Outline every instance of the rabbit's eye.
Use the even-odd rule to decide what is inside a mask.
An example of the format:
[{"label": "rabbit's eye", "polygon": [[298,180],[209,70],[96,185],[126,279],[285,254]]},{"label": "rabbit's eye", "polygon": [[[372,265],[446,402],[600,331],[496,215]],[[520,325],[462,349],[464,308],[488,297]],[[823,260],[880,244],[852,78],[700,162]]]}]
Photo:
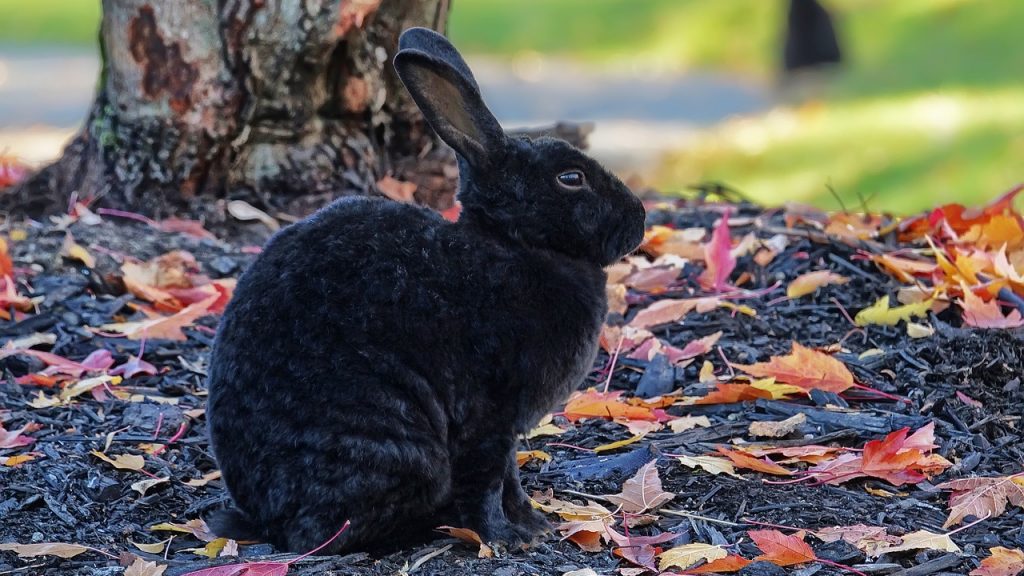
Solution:
[{"label": "rabbit's eye", "polygon": [[558,175],[557,178],[558,183],[562,186],[569,189],[578,189],[583,187],[585,182],[584,174],[578,170],[569,170]]}]

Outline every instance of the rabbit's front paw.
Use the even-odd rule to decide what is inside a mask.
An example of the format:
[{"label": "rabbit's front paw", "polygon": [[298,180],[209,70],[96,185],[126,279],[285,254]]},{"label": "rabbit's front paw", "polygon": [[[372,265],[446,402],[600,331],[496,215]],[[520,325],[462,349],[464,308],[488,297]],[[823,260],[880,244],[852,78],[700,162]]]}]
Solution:
[{"label": "rabbit's front paw", "polygon": [[531,542],[550,533],[552,529],[550,524],[543,514],[529,507],[525,509],[521,508],[509,514],[511,521],[515,524],[515,528],[521,537],[526,542]]},{"label": "rabbit's front paw", "polygon": [[507,520],[500,520],[481,527],[477,530],[483,541],[489,544],[497,546],[501,549],[512,550],[524,548],[530,541],[533,537],[525,537],[518,526]]}]

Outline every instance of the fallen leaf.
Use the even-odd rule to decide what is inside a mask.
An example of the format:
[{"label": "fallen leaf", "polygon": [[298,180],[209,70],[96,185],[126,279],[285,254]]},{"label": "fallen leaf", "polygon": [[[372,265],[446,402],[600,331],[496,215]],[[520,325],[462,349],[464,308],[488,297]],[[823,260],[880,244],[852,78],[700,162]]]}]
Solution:
[{"label": "fallen leaf", "polygon": [[711,426],[711,422],[707,416],[683,416],[669,421],[667,424],[674,433],[679,433],[698,427],[706,428]]},{"label": "fallen leaf", "polygon": [[643,405],[635,405],[627,403],[621,399],[622,391],[604,392],[591,389],[584,392],[578,392],[571,397],[564,410],[564,416],[572,422],[587,418],[595,418],[660,421],[665,421],[670,418],[662,410]]},{"label": "fallen leaf", "polygon": [[771,562],[779,566],[788,566],[815,561],[817,557],[813,550],[803,539],[802,532],[795,535],[786,535],[776,530],[751,530],[746,533],[758,548],[762,550],[763,554],[755,559]]},{"label": "fallen leaf", "polygon": [[870,526],[862,524],[857,525],[828,527],[812,532],[814,536],[823,542],[828,543],[842,540],[862,550],[871,547],[900,544],[902,540],[898,537],[889,535],[884,527]]},{"label": "fallen leaf", "polygon": [[953,491],[950,497],[950,514],[942,528],[946,528],[961,523],[966,516],[983,517],[996,517],[1004,513],[1008,504],[1024,508],[1024,475],[998,477],[979,477],[959,479],[939,484],[936,489]]},{"label": "fallen leaf", "polygon": [[112,465],[117,469],[138,471],[143,469],[145,465],[145,461],[144,457],[137,455],[121,454],[111,458],[105,454],[97,450],[91,450],[91,454]]},{"label": "fallen leaf", "polygon": [[538,460],[546,462],[551,460],[551,456],[545,452],[540,450],[534,450],[530,451],[518,451],[516,454],[517,466],[521,467],[531,460]]},{"label": "fallen leaf", "polygon": [[205,486],[209,481],[220,479],[221,477],[221,473],[218,469],[209,473],[205,474],[200,478],[196,479],[190,479],[182,483],[194,487],[200,487]]},{"label": "fallen leaf", "polygon": [[658,555],[659,562],[658,567],[661,572],[673,567],[686,569],[701,561],[710,562],[728,557],[728,552],[720,546],[701,543],[691,543],[666,550]]},{"label": "fallen leaf", "polygon": [[840,393],[854,385],[853,376],[843,363],[824,353],[805,347],[794,341],[792,345],[792,352],[786,356],[772,356],[769,362],[763,362],[750,365],[733,365],[737,368],[757,377],[774,377],[778,382],[797,386],[807,391],[815,389],[829,392]]},{"label": "fallen leaf", "polygon": [[231,564],[207,568],[183,574],[180,576],[286,576],[289,570],[289,564],[282,562],[252,562],[248,563]]},{"label": "fallen leaf", "polygon": [[662,484],[656,466],[657,458],[642,466],[638,472],[624,483],[622,491],[618,494],[605,496],[606,500],[621,507],[624,512],[636,514],[655,510],[674,498],[675,494],[662,490]]},{"label": "fallen leaf", "polygon": [[60,255],[66,258],[80,262],[89,268],[95,268],[95,258],[83,247],[76,243],[70,232],[67,232],[61,248]]},{"label": "fallen leaf", "polygon": [[922,549],[937,550],[960,554],[961,550],[951,539],[949,535],[932,533],[925,530],[919,530],[900,537],[901,543],[894,545],[884,543],[876,547],[872,546],[865,550],[865,554],[871,557],[877,557],[885,554]]},{"label": "fallen leaf", "polygon": [[131,489],[137,491],[141,496],[145,496],[148,490],[157,485],[169,482],[169,477],[162,477],[160,478],[154,478],[142,480],[131,484]]},{"label": "fallen leaf", "polygon": [[718,447],[717,451],[732,461],[734,465],[741,468],[753,470],[770,474],[787,476],[793,474],[793,472],[767,459],[759,459],[744,452],[733,450],[723,447]]},{"label": "fallen leaf", "polygon": [[912,322],[908,322],[906,327],[908,336],[915,339],[926,338],[934,335],[935,330],[932,326],[924,324]]},{"label": "fallen leaf", "polygon": [[172,538],[170,538],[154,543],[138,543],[128,538],[129,543],[144,552],[151,554],[161,554]]},{"label": "fallen leaf", "polygon": [[780,421],[762,421],[752,422],[749,427],[749,432],[752,436],[759,437],[763,437],[780,438],[791,434],[801,427],[806,421],[806,417],[803,413],[799,413]]},{"label": "fallen leaf", "polygon": [[59,395],[60,400],[65,402],[82,394],[96,389],[107,384],[114,385],[120,384],[122,380],[121,376],[102,375],[81,380],[63,389]]},{"label": "fallen leaf", "polygon": [[20,558],[30,558],[40,556],[57,556],[63,558],[70,558],[78,555],[90,549],[82,545],[63,543],[54,543],[40,543],[28,544],[10,543],[0,544],[0,550],[12,551],[17,553]]},{"label": "fallen leaf", "polygon": [[229,540],[221,537],[222,538],[215,538],[206,543],[202,548],[192,548],[182,549],[183,552],[188,552],[209,558],[215,558],[219,556]]},{"label": "fallen leaf", "polygon": [[1018,549],[1010,549],[1002,547],[994,547],[990,549],[990,556],[982,560],[980,566],[971,572],[969,576],[1017,576],[1024,571],[1024,552]]},{"label": "fallen leaf", "polygon": [[485,544],[476,531],[465,528],[458,528],[451,526],[438,526],[437,531],[459,539],[477,548],[476,558],[493,558],[495,555],[495,551]]},{"label": "fallen leaf", "polygon": [[548,413],[538,424],[538,425],[525,435],[526,440],[544,436],[557,436],[563,434],[566,430],[554,424],[553,423],[553,415]]},{"label": "fallen leaf", "polygon": [[610,520],[605,518],[604,520],[576,520],[563,523],[557,528],[562,535],[564,540],[569,540],[587,552],[603,552],[602,540],[607,541],[607,532]]},{"label": "fallen leaf", "polygon": [[963,320],[966,325],[979,328],[1016,328],[1024,325],[1024,318],[1019,310],[1015,309],[1004,315],[998,303],[994,299],[986,302],[976,295],[964,285],[962,299],[958,302],[963,310]]},{"label": "fallen leaf", "polygon": [[854,319],[857,326],[879,325],[894,326],[901,321],[909,322],[911,318],[926,317],[933,303],[931,299],[916,303],[893,307],[889,308],[889,295],[882,297],[871,306],[860,311]]},{"label": "fallen leaf", "polygon": [[737,572],[753,562],[752,561],[737,555],[731,554],[723,558],[719,559],[698,567],[689,569],[684,572],[687,574],[713,574]]},{"label": "fallen leaf", "polygon": [[736,265],[736,258],[732,253],[732,246],[728,222],[731,210],[727,208],[723,213],[717,226],[715,227],[710,241],[704,245],[704,256],[706,268],[700,279],[701,283],[715,292],[720,293],[732,288],[727,282]]},{"label": "fallen leaf", "polygon": [[210,313],[209,308],[217,300],[219,296],[212,296],[205,300],[188,306],[172,316],[134,322],[108,324],[100,327],[104,330],[122,333],[126,337],[132,340],[149,339],[163,339],[179,341],[186,340],[186,335],[182,332],[182,328],[192,325],[195,320]]},{"label": "fallen leaf", "polygon": [[171,531],[191,534],[203,542],[208,542],[217,538],[212,534],[209,528],[202,519],[192,519],[183,524],[169,523],[159,523],[149,527],[149,531]]},{"label": "fallen leaf", "polygon": [[805,273],[799,276],[790,283],[787,288],[787,298],[794,299],[816,292],[821,287],[832,284],[837,285],[841,285],[849,282],[849,278],[835,273],[828,270],[822,270]]},{"label": "fallen leaf", "polygon": [[692,469],[698,467],[713,475],[723,474],[722,473],[742,479],[739,475],[735,473],[735,469],[731,460],[725,458],[710,456],[700,456],[692,457],[684,455],[680,455],[675,457],[680,463]]},{"label": "fallen leaf", "polygon": [[126,362],[108,371],[110,375],[122,375],[126,378],[131,378],[140,373],[145,374],[154,375],[158,373],[157,367],[149,363],[132,354]]},{"label": "fallen leaf", "polygon": [[0,422],[0,449],[19,448],[32,444],[36,440],[24,434],[31,426],[27,424],[17,429],[9,431],[5,429]]},{"label": "fallen leaf", "polygon": [[138,557],[136,557],[132,564],[127,567],[123,573],[124,576],[162,576],[167,568],[167,565],[159,565],[155,562],[150,562]]},{"label": "fallen leaf", "polygon": [[[645,434],[637,434],[625,439],[597,446],[592,449],[596,453],[601,453],[611,451],[636,443],[644,438]],[[649,424],[648,422],[644,422],[642,423]]]},{"label": "fallen leaf", "polygon": [[675,282],[682,270],[675,266],[660,266],[647,268],[635,271],[623,279],[623,283],[628,287],[641,292],[654,293],[659,293],[664,291]]},{"label": "fallen leaf", "polygon": [[564,520],[570,521],[613,520],[613,513],[602,505],[589,500],[586,505],[579,505],[569,501],[564,501],[549,497],[538,499],[534,497],[533,506],[547,513],[554,513]]}]

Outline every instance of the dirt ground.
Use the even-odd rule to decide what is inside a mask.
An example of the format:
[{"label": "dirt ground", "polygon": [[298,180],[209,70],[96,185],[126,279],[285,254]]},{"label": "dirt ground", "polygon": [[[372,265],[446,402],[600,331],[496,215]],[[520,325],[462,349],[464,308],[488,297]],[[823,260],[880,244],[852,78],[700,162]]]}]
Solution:
[{"label": "dirt ground", "polygon": [[[843,344],[838,356],[862,384],[893,396],[890,400],[866,393],[824,394],[800,401],[763,400],[730,404],[668,407],[672,415],[706,415],[713,425],[675,433],[665,428],[621,449],[600,455],[583,449],[626,438],[619,424],[587,419],[557,438],[536,438],[527,444],[552,455],[550,463],[531,462],[522,469],[527,489],[582,502],[581,494],[613,494],[644,464],[656,457],[664,489],[676,494],[659,521],[638,531],[649,534],[672,530],[679,535],[669,546],[692,542],[734,544],[748,559],[759,554],[745,533],[765,523],[811,529],[864,523],[883,526],[896,535],[921,529],[942,533],[949,497],[932,485],[967,475],[997,476],[1019,473],[1024,457],[1019,428],[1024,409],[1024,336],[1020,330],[975,330],[964,328],[952,310],[930,318],[937,332],[930,338],[911,339],[901,327],[853,327],[847,316],[895,290],[895,282],[845,243],[819,243],[797,235],[766,268],[745,256],[736,271],[750,273],[748,289],[762,294],[741,301],[758,312],[754,317],[719,308],[654,332],[677,347],[721,330],[720,353],[734,363],[750,363],[788,352],[793,340],[812,347]],[[109,553],[111,558],[92,551],[67,559],[44,557],[20,559],[10,552],[0,552],[0,574],[80,575],[121,574],[133,555],[167,565],[168,576],[238,560],[227,557],[208,559],[188,550],[204,546],[190,534],[177,534],[163,553],[149,554],[132,545],[159,542],[174,533],[148,530],[156,523],[189,521],[225,504],[227,495],[219,479],[196,487],[184,483],[217,469],[206,438],[204,373],[217,318],[208,316],[186,330],[187,341],[146,341],[143,357],[160,371],[127,379],[118,388],[160,400],[128,401],[84,395],[68,406],[28,407],[40,388],[14,381],[44,367],[36,358],[12,355],[0,360],[2,421],[8,430],[36,422],[34,460],[15,466],[0,466],[0,542],[62,542],[86,545]],[[116,273],[126,255],[145,260],[178,248],[192,253],[210,278],[235,278],[254,257],[251,245],[158,231],[143,224],[107,217],[101,225],[71,224],[68,230],[97,260],[93,269],[59,255],[67,232],[54,222],[26,226],[27,238],[10,245],[15,267],[25,269],[39,310],[19,321],[0,322],[0,344],[37,333],[57,334],[50,351],[78,361],[100,347],[111,351],[118,363],[140,353],[140,343],[89,329],[133,315]],[[955,465],[930,482],[896,488],[880,480],[857,480],[838,486],[766,483],[764,475],[738,470],[743,479],[686,469],[670,455],[702,455],[745,435],[750,422],[779,419],[800,412],[808,416],[804,429],[782,441],[788,446],[829,443],[855,448],[903,427],[935,423],[937,451]],[[631,565],[608,551],[589,553],[555,535],[533,548],[481,559],[472,548],[449,538],[387,556],[310,557],[293,564],[290,574],[326,574],[553,575],[586,568],[605,575]],[[1024,547],[1024,510],[1011,506],[1004,514],[980,522],[953,535],[962,555],[933,551],[908,552],[871,559],[846,543],[813,544],[817,556],[872,574],[968,574],[991,546]],[[851,279],[847,285],[826,287],[800,300],[778,301],[786,283],[820,262]],[[111,453],[144,454],[148,474],[170,478],[141,494],[130,485],[147,477],[136,471],[114,469],[89,453],[109,445]],[[653,210],[650,222],[710,228],[720,213],[705,207]],[[635,391],[648,362],[619,358],[610,382],[612,389]],[[840,574],[838,569],[819,563],[787,568],[756,561],[739,574]],[[696,363],[657,376],[691,396],[704,393]],[[269,544],[240,545],[241,559],[277,558]],[[610,358],[602,352],[585,387],[603,385]],[[780,217],[748,205],[740,213],[782,226]],[[769,236],[754,223],[733,232]],[[849,413],[825,409],[825,405],[850,406]],[[147,449],[142,444],[164,445],[159,453]],[[411,570],[418,559],[435,555]]]}]

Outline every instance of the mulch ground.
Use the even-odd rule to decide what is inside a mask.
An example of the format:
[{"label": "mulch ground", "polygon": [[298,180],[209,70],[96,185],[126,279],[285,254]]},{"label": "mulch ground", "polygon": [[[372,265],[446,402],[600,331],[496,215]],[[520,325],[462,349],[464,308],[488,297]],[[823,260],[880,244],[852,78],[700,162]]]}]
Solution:
[{"label": "mulch ground", "polygon": [[[711,425],[676,433],[664,428],[617,450],[599,454],[587,449],[631,436],[621,425],[600,419],[581,420],[560,436],[534,438],[522,447],[547,451],[551,461],[527,463],[522,470],[527,489],[582,503],[584,495],[614,494],[645,463],[657,457],[663,489],[677,495],[666,508],[684,515],[665,514],[643,534],[672,531],[679,536],[665,547],[692,542],[731,544],[748,559],[760,554],[745,533],[765,523],[811,529],[859,524],[885,526],[892,535],[924,529],[941,534],[948,511],[948,493],[932,489],[937,483],[962,476],[1003,476],[1021,472],[1024,453],[1019,427],[1024,410],[1024,336],[1020,330],[977,330],[962,326],[956,307],[928,318],[936,333],[926,338],[911,339],[902,325],[855,327],[849,317],[902,285],[860,254],[858,245],[786,227],[783,213],[741,204],[732,232],[734,240],[749,232],[764,240],[782,232],[789,243],[766,267],[743,255],[732,277],[748,274],[743,288],[755,295],[736,301],[756,311],[756,317],[721,307],[651,331],[665,342],[681,347],[695,339],[723,332],[708,359],[721,371],[725,362],[750,363],[789,353],[793,339],[808,347],[841,347],[835,355],[849,367],[860,384],[885,393],[811,394],[810,398],[667,407],[669,414],[707,416]],[[0,420],[8,431],[34,424],[31,446],[0,450],[0,457],[31,453],[34,460],[0,467],[0,542],[59,542],[86,545],[109,554],[91,551],[66,559],[48,556],[21,559],[11,552],[0,552],[0,574],[121,574],[134,555],[167,566],[167,576],[238,560],[231,557],[206,558],[191,551],[205,545],[191,534],[149,530],[156,523],[189,521],[225,504],[227,495],[219,479],[197,486],[186,484],[216,470],[204,429],[205,371],[217,317],[208,315],[185,329],[187,341],[151,340],[141,343],[94,328],[140,316],[117,276],[123,260],[147,260],[176,249],[190,252],[209,278],[235,278],[255,256],[250,245],[157,230],[141,223],[107,217],[98,225],[55,223],[15,225],[28,236],[10,243],[10,254],[21,275],[20,293],[39,299],[33,312],[0,324],[0,344],[42,333],[56,337],[40,348],[79,362],[98,348],[110,351],[118,365],[140,354],[159,371],[154,375],[142,373],[111,387],[137,395],[128,399],[82,395],[61,406],[30,408],[39,391],[54,396],[54,388],[15,381],[45,368],[40,359],[15,354],[1,359]],[[907,426],[914,429],[934,421],[937,451],[954,465],[931,481],[899,487],[871,478],[833,486],[765,483],[766,475],[739,469],[740,478],[684,468],[671,455],[704,455],[747,435],[750,422],[783,419],[798,412],[808,417],[801,430],[773,443],[790,446],[829,444],[856,447]],[[587,567],[602,575],[633,566],[609,550],[589,553],[555,535],[533,548],[479,559],[474,548],[443,536],[429,545],[378,558],[362,555],[305,558],[292,565],[289,574],[335,574],[558,575]],[[872,574],[968,574],[992,546],[1024,547],[1024,510],[1014,507],[954,534],[962,554],[925,550],[868,558],[851,544],[813,542],[817,556]],[[615,359],[602,352],[585,387],[604,387],[609,366],[614,367],[609,387],[633,393],[646,373],[648,387],[681,388],[688,397],[708,392],[697,379],[703,358],[687,366],[650,369],[646,360]],[[721,206],[681,203],[650,211],[650,223],[710,230],[721,215]],[[788,282],[806,271],[828,268],[851,279],[846,285],[827,286],[801,299],[782,299]],[[656,298],[692,296],[701,267],[687,265],[678,284],[658,295],[631,292],[629,317]],[[818,562],[787,568],[757,561],[739,574],[838,574],[842,571]],[[144,471],[116,469],[90,452],[144,455]],[[97,260],[92,268],[60,254],[68,233]],[[241,559],[291,558],[262,543],[238,546]],[[135,546],[163,540],[176,535],[161,553],[150,554]],[[132,484],[151,478],[169,478],[141,493]]]}]

